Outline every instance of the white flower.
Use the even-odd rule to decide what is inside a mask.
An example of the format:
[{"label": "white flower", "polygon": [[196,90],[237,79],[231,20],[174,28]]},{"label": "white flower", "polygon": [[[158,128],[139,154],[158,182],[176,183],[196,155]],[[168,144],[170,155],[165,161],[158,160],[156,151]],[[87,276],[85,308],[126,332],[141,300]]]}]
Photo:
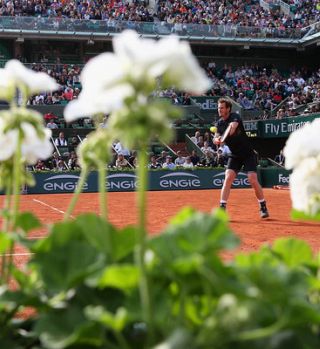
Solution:
[{"label": "white flower", "polygon": [[124,98],[132,95],[133,91],[132,87],[128,84],[122,84],[106,91],[97,91],[93,89],[89,90],[86,88],[80,93],[79,98],[68,103],[64,110],[64,117],[67,122],[71,122],[75,120],[80,117],[88,117],[100,113],[107,114],[122,107]]},{"label": "white flower", "polygon": [[305,124],[303,127],[297,130],[290,135],[287,141],[286,145],[284,149],[284,154],[286,159],[285,163],[287,168],[290,169],[300,165],[301,161],[309,157],[314,157],[320,154],[320,143],[319,139],[320,129],[320,119],[316,119],[311,123]]},{"label": "white flower", "polygon": [[31,165],[36,163],[38,159],[42,159],[42,160],[46,159],[51,156],[53,150],[53,146],[50,140],[51,134],[51,130],[44,128],[42,129],[43,133],[42,137],[39,137],[37,133],[35,128],[30,124],[26,123],[22,123],[21,127],[23,131],[24,135],[22,143],[22,155],[26,163]]},{"label": "white flower", "polygon": [[14,83],[13,79],[9,73],[9,72],[2,68],[0,70],[0,98],[4,100],[9,101],[13,98],[14,94]]},{"label": "white flower", "polygon": [[56,81],[44,72],[35,72],[31,70],[26,68],[20,61],[14,59],[7,62],[5,66],[5,71],[9,74],[10,78],[14,81],[16,85],[22,84],[28,88],[30,94],[45,91],[54,91],[58,89],[59,85],[55,82]]},{"label": "white flower", "polygon": [[143,39],[134,31],[130,30],[126,30],[113,39],[113,47],[116,55],[123,66],[134,80],[138,80],[148,75],[154,78],[163,74],[167,66],[166,62],[159,57],[159,42],[151,39]]},{"label": "white flower", "polygon": [[8,88],[8,87],[11,83],[12,82],[12,78],[8,71],[2,68],[0,70],[0,89],[4,89]]},{"label": "white flower", "polygon": [[188,44],[180,41],[177,37],[166,38],[159,41],[141,38],[134,31],[126,30],[113,39],[114,53],[105,53],[98,56],[89,61],[83,70],[80,77],[83,88],[77,101],[69,103],[64,112],[67,122],[83,116],[89,116],[99,113],[109,113],[120,108],[125,98],[136,95],[148,97],[157,84],[156,79],[164,75],[166,82],[180,89],[200,93],[205,92],[210,86],[210,82],[194,57]]},{"label": "white flower", "polygon": [[173,35],[157,41],[146,39],[142,39],[133,31],[127,30],[113,40],[114,51],[121,61],[126,65],[130,65],[131,73],[133,77],[142,76],[147,74],[153,77],[158,77],[165,73],[169,77],[171,84],[182,90],[198,93],[202,93],[208,90],[212,84],[204,72],[200,67],[196,59],[193,55],[188,43],[180,41],[178,37]]},{"label": "white flower", "polygon": [[299,166],[295,168],[293,172],[290,177],[290,191],[293,208],[297,209],[296,210],[304,212],[310,215],[314,215],[320,212],[320,203],[319,199],[320,193],[320,154],[316,157],[312,157],[302,160]]},{"label": "white flower", "polygon": [[10,158],[11,158],[14,153],[17,146],[18,140],[18,131],[16,130],[9,130],[8,132],[4,133],[4,129],[6,125],[2,118],[0,118],[0,161],[4,161],[9,159]]},{"label": "white flower", "polygon": [[174,36],[170,36],[170,37],[160,40],[158,50],[159,59],[167,64],[165,71],[170,80],[174,86],[182,90],[199,94],[207,91],[211,87],[211,82],[199,65],[190,48],[189,44],[186,42],[179,41],[178,37]]},{"label": "white flower", "polygon": [[123,80],[126,72],[122,64],[115,54],[111,53],[103,53],[91,59],[85,66],[81,73],[80,79],[82,84],[84,88],[89,89],[93,89],[97,91],[101,89],[106,89],[114,87],[118,83]]}]

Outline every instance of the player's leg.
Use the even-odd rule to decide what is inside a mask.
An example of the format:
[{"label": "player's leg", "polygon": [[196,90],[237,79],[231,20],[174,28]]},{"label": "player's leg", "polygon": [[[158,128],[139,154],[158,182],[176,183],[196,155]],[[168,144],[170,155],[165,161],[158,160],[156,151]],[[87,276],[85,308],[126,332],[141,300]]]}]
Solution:
[{"label": "player's leg", "polygon": [[233,182],[236,177],[237,173],[240,169],[242,165],[241,162],[236,159],[232,158],[229,158],[228,161],[227,168],[225,172],[225,178],[221,192],[220,199],[220,207],[224,209],[226,209],[227,202],[230,194],[231,187]]},{"label": "player's leg", "polygon": [[266,202],[264,196],[263,190],[258,180],[256,169],[256,161],[254,156],[247,158],[244,163],[244,170],[248,172],[247,176],[250,183],[254,191],[259,203],[260,207],[260,214],[261,218],[265,218],[269,217],[269,214],[267,209]]},{"label": "player's leg", "polygon": [[250,183],[254,190],[260,206],[260,214],[261,218],[265,218],[269,217],[269,213],[267,208],[266,203],[261,185],[260,184],[257,177],[257,173],[255,172],[248,172],[248,178]]},{"label": "player's leg", "polygon": [[259,202],[264,200],[264,196],[262,188],[258,180],[257,173],[255,172],[248,172],[247,176],[250,184],[254,190],[256,196]]}]

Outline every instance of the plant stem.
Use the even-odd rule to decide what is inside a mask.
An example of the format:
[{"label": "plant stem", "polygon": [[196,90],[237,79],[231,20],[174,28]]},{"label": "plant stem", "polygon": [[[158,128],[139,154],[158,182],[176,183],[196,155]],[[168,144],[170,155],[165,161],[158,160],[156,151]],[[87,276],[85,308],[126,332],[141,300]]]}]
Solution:
[{"label": "plant stem", "polygon": [[[10,225],[9,226],[9,231],[13,231],[15,228],[17,217],[18,217],[20,200],[21,182],[21,152],[22,136],[21,131],[19,131],[17,147],[16,151],[14,155],[13,178],[12,193],[13,191],[12,215],[9,219]],[[15,244],[12,239],[10,243],[9,254],[9,262],[7,268],[7,273],[6,278],[7,282],[9,281],[11,276],[13,263],[13,253]],[[10,221],[11,217],[11,223]]]},{"label": "plant stem", "polygon": [[101,216],[105,219],[107,219],[107,201],[106,194],[107,196],[106,187],[106,166],[107,165],[102,162],[98,164],[99,184],[99,192],[100,212]]},{"label": "plant stem", "polygon": [[[10,183],[6,188],[6,192],[4,204],[4,208],[5,214],[3,218],[2,226],[2,230],[4,233],[8,232],[9,223],[9,219],[8,215],[10,206],[11,206],[11,188]],[[6,266],[7,262],[7,258],[6,253],[3,253],[1,260],[1,265],[0,284],[2,284],[5,280]]]},{"label": "plant stem", "polygon": [[129,345],[128,345],[126,340],[122,334],[121,332],[115,331],[114,332],[115,336],[121,348],[122,349],[130,349]]},{"label": "plant stem", "polygon": [[84,185],[88,175],[88,171],[89,172],[87,167],[84,167],[81,171],[79,180],[68,208],[64,215],[63,221],[65,221],[69,219],[71,215],[78,200],[79,196],[82,191],[83,185]]},{"label": "plant stem", "polygon": [[148,187],[147,153],[147,148],[146,144],[143,144],[138,154],[138,171],[137,169],[139,183],[138,188],[138,194],[137,199],[138,203],[138,229],[136,238],[137,242],[136,252],[135,256],[136,262],[140,272],[140,295],[142,306],[144,320],[148,326],[148,333],[149,341],[152,340],[153,335],[152,312],[149,287],[146,267],[145,264],[146,238],[146,191]]},{"label": "plant stem", "polygon": [[271,325],[267,327],[251,330],[240,332],[235,338],[241,341],[254,340],[260,339],[271,336],[275,333],[280,331],[286,324],[287,323],[286,319],[282,318],[281,317],[278,321]]}]

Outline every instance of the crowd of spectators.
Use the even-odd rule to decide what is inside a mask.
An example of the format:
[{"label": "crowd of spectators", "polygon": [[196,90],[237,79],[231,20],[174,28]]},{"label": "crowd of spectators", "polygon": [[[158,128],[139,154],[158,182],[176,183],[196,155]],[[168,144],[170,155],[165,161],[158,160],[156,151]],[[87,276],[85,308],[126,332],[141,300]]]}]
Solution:
[{"label": "crowd of spectators", "polygon": [[[150,153],[148,168],[153,170],[164,169],[162,170],[190,169],[206,167],[219,167],[224,168],[230,153],[230,149],[224,144],[217,146],[213,143],[212,133],[206,132],[202,135],[200,131],[196,131],[194,136],[191,139],[197,147],[197,151],[193,149],[191,152],[178,150],[175,152],[172,150],[164,150],[159,153]],[[48,160],[39,160],[33,167],[33,171],[53,171],[60,172],[81,169],[78,159],[76,150],[80,142],[84,142],[87,140],[76,137],[66,139],[63,132],[59,132],[58,136],[52,140],[56,150]],[[130,151],[122,146],[121,142],[115,139],[111,150],[113,155],[112,159],[108,165],[109,169],[120,170],[131,170],[138,167],[137,154],[136,150]]]},{"label": "crowd of spectators", "polygon": [[31,69],[37,72],[44,72],[54,78],[60,86],[59,90],[52,93],[41,93],[32,97],[28,102],[28,104],[33,105],[48,105],[61,104],[69,102],[69,101],[77,98],[81,90],[80,75],[82,67],[77,65],[69,64],[61,64],[58,58],[57,64],[35,63],[27,66]]},{"label": "crowd of spectators", "polygon": [[227,26],[226,31],[237,31],[237,26],[265,28],[276,28],[283,31],[287,28],[302,28],[308,26],[313,23],[319,21],[319,3],[317,0],[305,1],[298,1],[300,5],[292,7],[291,14],[284,13],[279,6],[275,6],[272,1],[269,2],[271,5],[269,9],[263,8],[260,4],[260,0],[251,0],[219,1],[211,0],[207,1],[177,0],[158,0],[157,16],[160,20],[174,25],[174,31],[179,32],[184,31],[184,25],[190,23],[217,25],[223,25]]},{"label": "crowd of spectators", "polygon": [[142,1],[132,1],[113,0],[109,1],[97,0],[92,1],[86,0],[82,1],[76,0],[22,0],[17,0],[13,1],[9,0],[2,0],[0,3],[0,16],[23,16],[52,17],[91,20],[105,20],[110,22],[114,20],[133,21],[153,21],[153,17],[146,5],[146,3]]},{"label": "crowd of spectators", "polygon": [[295,111],[299,106],[320,102],[320,69],[312,71],[305,67],[302,67],[298,69],[292,68],[288,71],[282,71],[274,66],[265,67],[253,64],[234,67],[230,65],[226,65],[221,69],[214,63],[209,63],[207,67],[207,72],[213,83],[212,88],[207,95],[216,96],[229,96],[240,104],[244,109],[251,110],[272,110],[283,101],[286,99],[285,107],[290,112],[290,116],[296,115]]},{"label": "crowd of spectators", "polygon": [[[320,68],[312,71],[305,67],[287,69],[282,71],[274,66],[264,66],[253,64],[237,66],[238,67],[226,64],[222,67],[210,61],[205,67],[207,74],[212,82],[212,87],[207,93],[208,96],[229,96],[241,105],[243,109],[261,111],[261,118],[266,118],[269,116],[264,117],[263,110],[270,111],[285,100],[283,107],[285,111],[285,116],[293,116],[304,113],[305,114],[319,111],[320,93]],[[71,100],[77,98],[81,90],[80,77],[81,67],[76,65],[64,64],[59,63],[55,64],[38,63],[29,65],[32,70],[45,72],[56,79],[61,88],[53,93],[41,93],[32,97],[27,103],[31,105],[41,105],[66,104]],[[174,88],[156,92],[158,96],[170,98],[174,104],[179,104],[186,105],[190,104],[190,95],[176,91]],[[48,121],[47,127],[54,129],[58,127],[56,120]],[[281,110],[279,110],[276,117],[281,118]],[[302,106],[307,106],[302,110],[298,110]]]},{"label": "crowd of spectators", "polygon": [[83,20],[105,20],[110,28],[114,27],[117,21],[148,22],[157,22],[172,25],[172,32],[183,33],[186,24],[204,24],[211,25],[213,31],[215,25],[226,25],[225,32],[237,31],[237,26],[264,28],[283,30],[307,27],[311,24],[320,20],[320,5],[318,0],[287,0],[290,5],[290,13],[286,14],[276,2],[269,1],[269,8],[262,7],[259,0],[245,0],[222,1],[212,0],[207,1],[201,0],[159,0],[154,3],[138,0],[131,1],[115,0],[107,1],[96,0],[0,0],[0,16],[31,16],[57,18],[67,18]]}]

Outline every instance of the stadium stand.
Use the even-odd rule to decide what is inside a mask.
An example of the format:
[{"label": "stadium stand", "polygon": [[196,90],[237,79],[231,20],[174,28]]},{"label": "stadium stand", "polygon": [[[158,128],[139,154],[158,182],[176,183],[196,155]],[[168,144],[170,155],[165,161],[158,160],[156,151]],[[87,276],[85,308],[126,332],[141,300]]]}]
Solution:
[{"label": "stadium stand", "polygon": [[[320,26],[320,2],[316,0],[253,0],[217,1],[189,0],[127,1],[113,0],[106,2],[102,0],[85,1],[51,0],[46,1],[30,0],[2,0],[0,6],[0,27],[2,31],[0,49],[0,65],[10,58],[17,57],[33,70],[46,72],[57,80],[62,88],[51,94],[39,94],[32,97],[28,103],[31,107],[58,108],[59,112],[53,112],[53,136],[54,140],[60,131],[64,132],[68,141],[67,149],[56,149],[55,154],[49,163],[37,164],[38,169],[51,168],[61,171],[71,168],[69,161],[77,146],[93,127],[89,119],[81,119],[70,124],[64,123],[62,108],[71,100],[77,98],[81,90],[80,75],[84,63],[93,56],[101,52],[111,50],[110,40],[114,34],[128,28],[137,30],[141,35],[155,37],[175,33],[191,43],[192,47],[212,81],[212,89],[206,93],[208,97],[228,96],[246,119],[284,119],[289,116],[314,114],[320,111],[320,71],[318,62]],[[175,159],[175,154],[180,150],[185,158],[195,149],[203,157],[197,145],[187,148],[185,138],[199,130],[200,137],[204,137],[213,120],[213,114],[198,107],[191,96],[172,88],[164,91],[158,91],[155,96],[170,99],[172,103],[182,105],[184,109],[183,119],[174,123],[177,130],[176,143],[168,146],[155,142],[150,150],[158,156],[164,149]],[[215,148],[214,155],[216,162],[218,154]],[[46,124],[52,116],[47,115]],[[134,158],[129,164],[134,165]]]}]

